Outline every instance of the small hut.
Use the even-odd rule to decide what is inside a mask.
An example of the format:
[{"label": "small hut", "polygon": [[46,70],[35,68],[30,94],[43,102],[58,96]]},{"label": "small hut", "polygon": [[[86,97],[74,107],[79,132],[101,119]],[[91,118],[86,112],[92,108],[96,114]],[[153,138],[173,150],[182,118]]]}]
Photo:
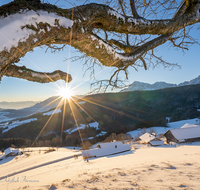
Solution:
[{"label": "small hut", "polygon": [[164,135],[166,138],[168,143],[171,142],[181,143],[186,142],[191,142],[200,141],[200,126],[198,125],[193,126],[188,124],[178,129],[171,129],[167,131]]},{"label": "small hut", "polygon": [[15,156],[19,154],[19,153],[18,149],[12,148],[10,147],[4,150],[4,152],[6,157],[13,156]]},{"label": "small hut", "polygon": [[95,146],[98,148],[88,150],[84,150],[82,151],[83,159],[85,159],[93,157],[101,157],[105,156],[112,155],[120,153],[131,150],[132,149],[128,144],[124,144],[120,141],[115,141],[111,142],[105,143],[100,143]]}]

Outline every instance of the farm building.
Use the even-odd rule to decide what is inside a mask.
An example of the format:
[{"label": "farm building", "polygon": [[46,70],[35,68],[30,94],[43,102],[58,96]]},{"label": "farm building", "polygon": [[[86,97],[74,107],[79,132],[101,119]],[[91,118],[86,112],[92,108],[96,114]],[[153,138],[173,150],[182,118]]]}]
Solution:
[{"label": "farm building", "polygon": [[18,149],[15,149],[10,147],[4,150],[4,152],[6,157],[13,156],[15,156],[19,154],[19,153]]},{"label": "farm building", "polygon": [[141,143],[150,144],[151,146],[155,146],[164,145],[164,141],[160,140],[161,139],[156,138],[156,136],[149,133],[146,133],[139,137],[141,139]]},{"label": "farm building", "polygon": [[172,141],[173,142],[179,143],[188,142],[200,141],[200,126],[198,125],[193,125],[193,126],[189,124],[185,124],[184,126],[178,129],[172,129],[167,131],[164,135],[166,138],[168,143]]},{"label": "farm building", "polygon": [[84,150],[82,151],[83,159],[94,157],[99,157],[111,155],[120,153],[131,150],[132,149],[128,144],[124,144],[120,141],[116,141],[112,142],[104,143],[99,143],[97,146],[97,148],[88,150]]}]

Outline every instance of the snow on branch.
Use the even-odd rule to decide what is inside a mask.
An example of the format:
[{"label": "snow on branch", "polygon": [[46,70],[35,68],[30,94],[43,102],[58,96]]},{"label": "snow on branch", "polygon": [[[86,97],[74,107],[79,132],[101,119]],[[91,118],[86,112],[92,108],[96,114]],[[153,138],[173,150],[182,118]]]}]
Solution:
[{"label": "snow on branch", "polygon": [[47,73],[37,72],[27,68],[23,66],[24,67],[20,67],[15,65],[11,65],[3,71],[3,75],[10,77],[15,77],[25,79],[29,81],[41,83],[45,83],[54,82],[61,79],[67,81],[65,82],[70,82],[72,79],[71,75],[68,74],[59,70],[57,70],[51,73]]}]

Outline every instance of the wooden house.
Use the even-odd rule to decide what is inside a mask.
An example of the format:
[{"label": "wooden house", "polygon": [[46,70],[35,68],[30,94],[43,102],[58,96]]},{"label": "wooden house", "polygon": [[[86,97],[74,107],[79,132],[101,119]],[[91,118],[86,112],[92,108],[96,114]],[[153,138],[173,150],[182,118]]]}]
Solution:
[{"label": "wooden house", "polygon": [[164,135],[166,138],[168,143],[171,142],[181,143],[185,142],[189,142],[200,141],[200,126],[194,125],[196,126],[192,126],[188,124],[188,127],[182,127],[178,129],[171,129],[167,131]]}]

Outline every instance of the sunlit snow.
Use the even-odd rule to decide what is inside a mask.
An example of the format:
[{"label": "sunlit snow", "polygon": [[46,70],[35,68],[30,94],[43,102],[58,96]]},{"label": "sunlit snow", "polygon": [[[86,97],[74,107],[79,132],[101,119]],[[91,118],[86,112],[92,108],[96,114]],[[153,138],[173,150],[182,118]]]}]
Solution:
[{"label": "sunlit snow", "polygon": [[15,127],[19,126],[23,124],[30,123],[31,121],[35,121],[38,119],[36,118],[30,118],[32,119],[27,119],[22,121],[16,120],[18,121],[13,121],[12,123],[7,125],[8,128],[2,131],[4,132],[2,133],[6,132],[11,129]]},{"label": "sunlit snow", "polygon": [[59,108],[55,110],[53,110],[42,114],[45,115],[50,115],[62,112],[63,111]]},{"label": "sunlit snow", "polygon": [[[18,13],[17,13],[13,15],[9,15],[6,17],[0,17],[0,43],[1,41],[0,47],[0,51],[4,50],[5,49],[9,51],[10,50],[12,46],[18,46],[18,42],[20,41],[22,42],[28,39],[29,35],[34,34],[35,34],[35,30],[27,29],[26,27],[22,29],[22,27],[28,25],[32,25],[36,27],[37,29],[37,23],[41,22],[50,24],[50,26],[56,26],[55,23],[55,19],[59,20],[59,24],[64,27],[67,28],[71,27],[73,23],[71,20],[57,15],[57,14],[53,13],[49,13],[44,11],[38,11],[36,12],[32,10],[25,10]],[[38,32],[43,32],[45,33],[44,29],[43,29]],[[36,40],[34,37],[34,42],[36,42]],[[48,31],[50,30],[48,27]]]},{"label": "sunlit snow", "polygon": [[77,129],[77,127],[74,129],[70,129],[63,131],[69,133],[70,134],[78,130],[79,129],[80,130],[81,129],[85,129],[87,126],[94,127],[97,131],[99,123],[98,122],[94,122],[92,123],[87,124],[89,125],[84,124],[80,124],[80,125]]}]

